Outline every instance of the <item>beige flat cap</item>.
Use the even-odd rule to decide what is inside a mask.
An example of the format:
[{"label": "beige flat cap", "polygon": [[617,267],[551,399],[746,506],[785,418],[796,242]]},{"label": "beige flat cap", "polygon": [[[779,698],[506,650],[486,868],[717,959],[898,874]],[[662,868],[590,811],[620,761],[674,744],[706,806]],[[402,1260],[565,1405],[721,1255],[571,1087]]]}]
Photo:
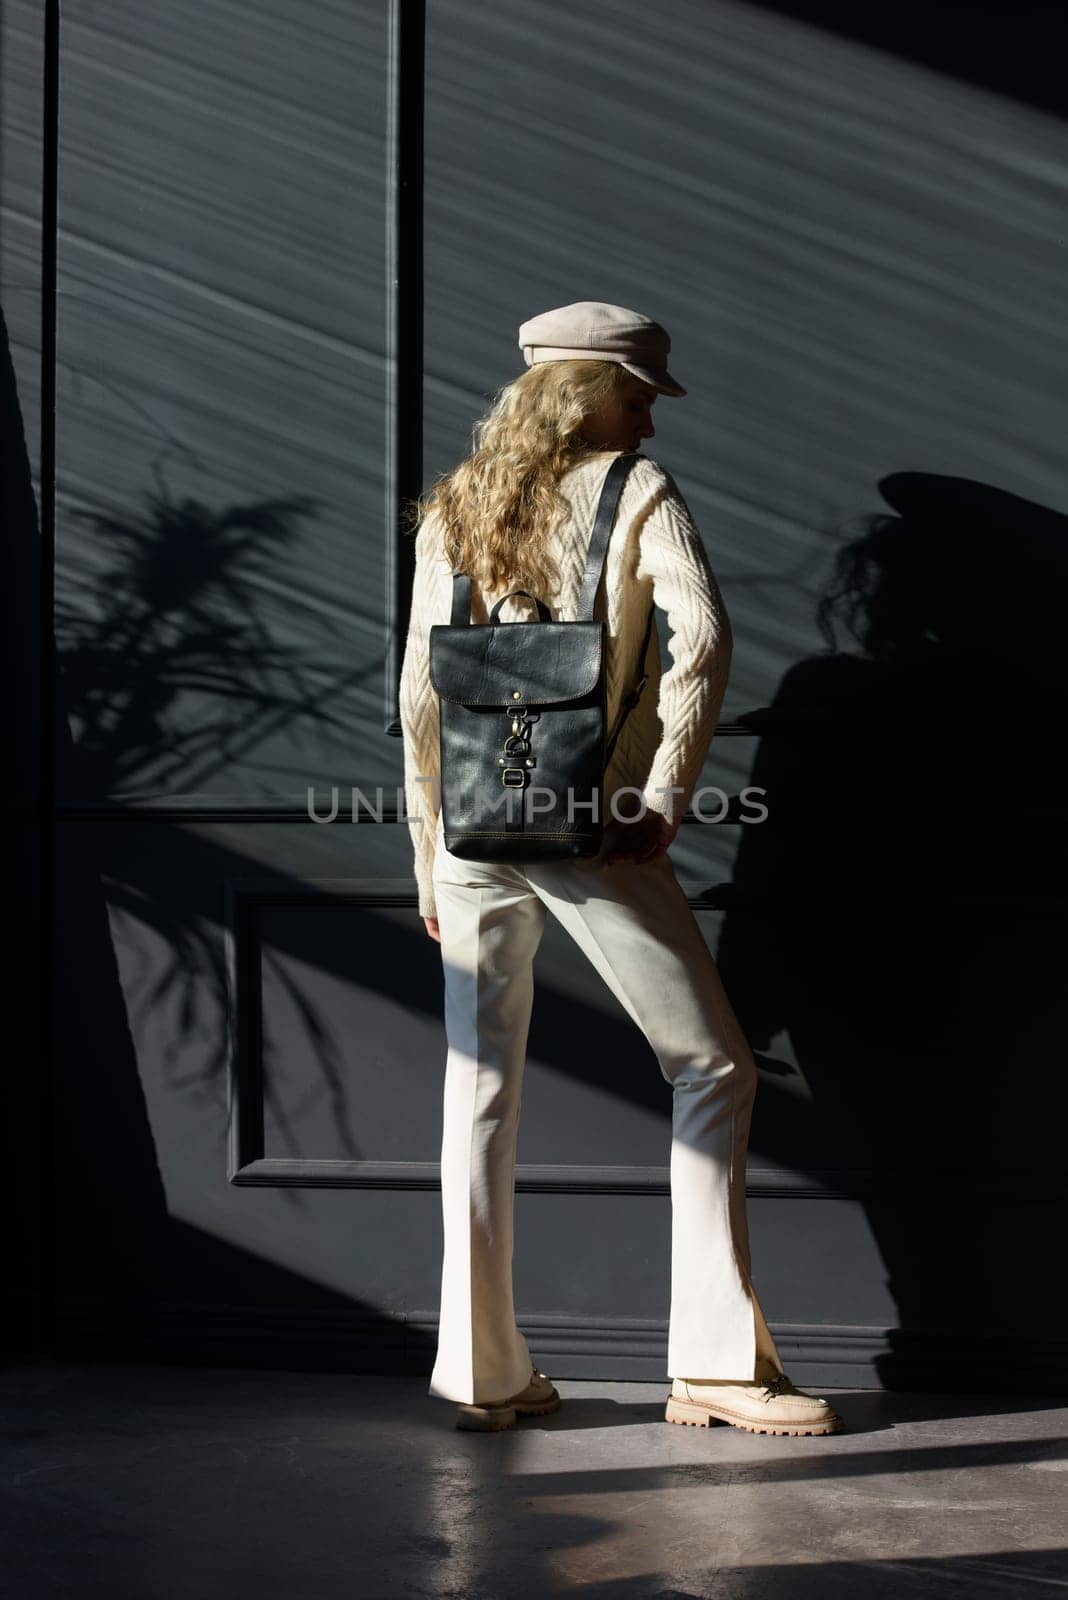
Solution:
[{"label": "beige flat cap", "polygon": [[668,373],[667,364],[671,338],[661,325],[634,310],[604,302],[581,301],[541,313],[520,325],[518,339],[527,366],[546,361],[584,358],[617,362],[661,393],[672,396],[685,396],[686,390]]}]

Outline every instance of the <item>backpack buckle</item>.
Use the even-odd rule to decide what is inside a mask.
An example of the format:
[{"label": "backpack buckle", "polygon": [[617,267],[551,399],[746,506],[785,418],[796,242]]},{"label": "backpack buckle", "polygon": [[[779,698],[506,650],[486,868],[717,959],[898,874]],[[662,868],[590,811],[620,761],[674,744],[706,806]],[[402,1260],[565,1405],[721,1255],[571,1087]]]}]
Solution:
[{"label": "backpack buckle", "polygon": [[527,774],[522,767],[512,766],[503,766],[501,773],[502,784],[507,787],[525,787]]}]

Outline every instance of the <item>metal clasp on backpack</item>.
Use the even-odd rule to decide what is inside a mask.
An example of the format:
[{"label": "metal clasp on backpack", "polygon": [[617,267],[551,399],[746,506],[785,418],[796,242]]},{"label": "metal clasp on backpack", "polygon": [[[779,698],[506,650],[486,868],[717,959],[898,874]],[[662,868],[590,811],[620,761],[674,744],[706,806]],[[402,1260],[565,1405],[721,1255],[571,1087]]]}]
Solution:
[{"label": "metal clasp on backpack", "polygon": [[535,758],[526,757],[522,766],[514,765],[514,758],[510,761],[508,757],[502,756],[498,758],[498,765],[501,769],[502,782],[505,786],[520,787],[525,785],[527,775],[525,769],[533,767],[536,763]]},{"label": "metal clasp on backpack", "polygon": [[[507,787],[525,787],[528,778],[527,770],[537,764],[530,754],[531,745],[529,739],[530,725],[538,720],[541,713],[518,704],[510,707],[512,714],[512,733],[504,742],[504,755],[497,758],[501,770],[502,784]],[[519,757],[524,758],[522,766],[514,764]]]}]

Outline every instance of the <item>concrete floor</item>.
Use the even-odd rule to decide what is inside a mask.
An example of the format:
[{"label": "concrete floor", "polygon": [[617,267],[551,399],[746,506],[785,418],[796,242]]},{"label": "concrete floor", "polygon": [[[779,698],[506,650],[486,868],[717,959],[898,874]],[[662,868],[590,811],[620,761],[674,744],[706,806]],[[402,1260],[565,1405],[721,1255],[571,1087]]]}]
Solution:
[{"label": "concrete floor", "polygon": [[836,1392],[849,1432],[820,1440],[752,1436],[724,1425],[700,1431],[663,1422],[667,1385],[558,1380],[561,1411],[494,1436],[457,1432],[451,1405],[426,1394],[426,1379],[54,1362],[0,1371],[6,1491],[0,1563],[0,1593],[23,1600],[62,1596],[86,1600],[343,1600],[513,1600],[560,1595],[758,1600],[901,1600],[1045,1597],[1068,1591],[1068,1454],[1063,1400]]}]

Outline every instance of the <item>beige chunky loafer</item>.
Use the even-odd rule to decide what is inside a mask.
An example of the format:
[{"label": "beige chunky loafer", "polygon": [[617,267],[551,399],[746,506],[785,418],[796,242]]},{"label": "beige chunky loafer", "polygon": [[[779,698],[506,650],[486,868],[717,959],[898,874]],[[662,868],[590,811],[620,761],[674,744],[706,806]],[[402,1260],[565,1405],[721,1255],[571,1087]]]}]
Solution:
[{"label": "beige chunky loafer", "polygon": [[753,1433],[797,1436],[830,1434],[841,1431],[844,1425],[840,1416],[826,1400],[798,1390],[784,1373],[765,1381],[737,1383],[674,1378],[666,1407],[665,1421],[708,1428],[717,1419]]},{"label": "beige chunky loafer", "polygon": [[520,1416],[549,1414],[559,1408],[561,1399],[551,1380],[534,1366],[530,1381],[524,1389],[509,1398],[497,1402],[475,1403],[457,1403],[456,1428],[476,1431],[496,1431],[513,1427]]}]

